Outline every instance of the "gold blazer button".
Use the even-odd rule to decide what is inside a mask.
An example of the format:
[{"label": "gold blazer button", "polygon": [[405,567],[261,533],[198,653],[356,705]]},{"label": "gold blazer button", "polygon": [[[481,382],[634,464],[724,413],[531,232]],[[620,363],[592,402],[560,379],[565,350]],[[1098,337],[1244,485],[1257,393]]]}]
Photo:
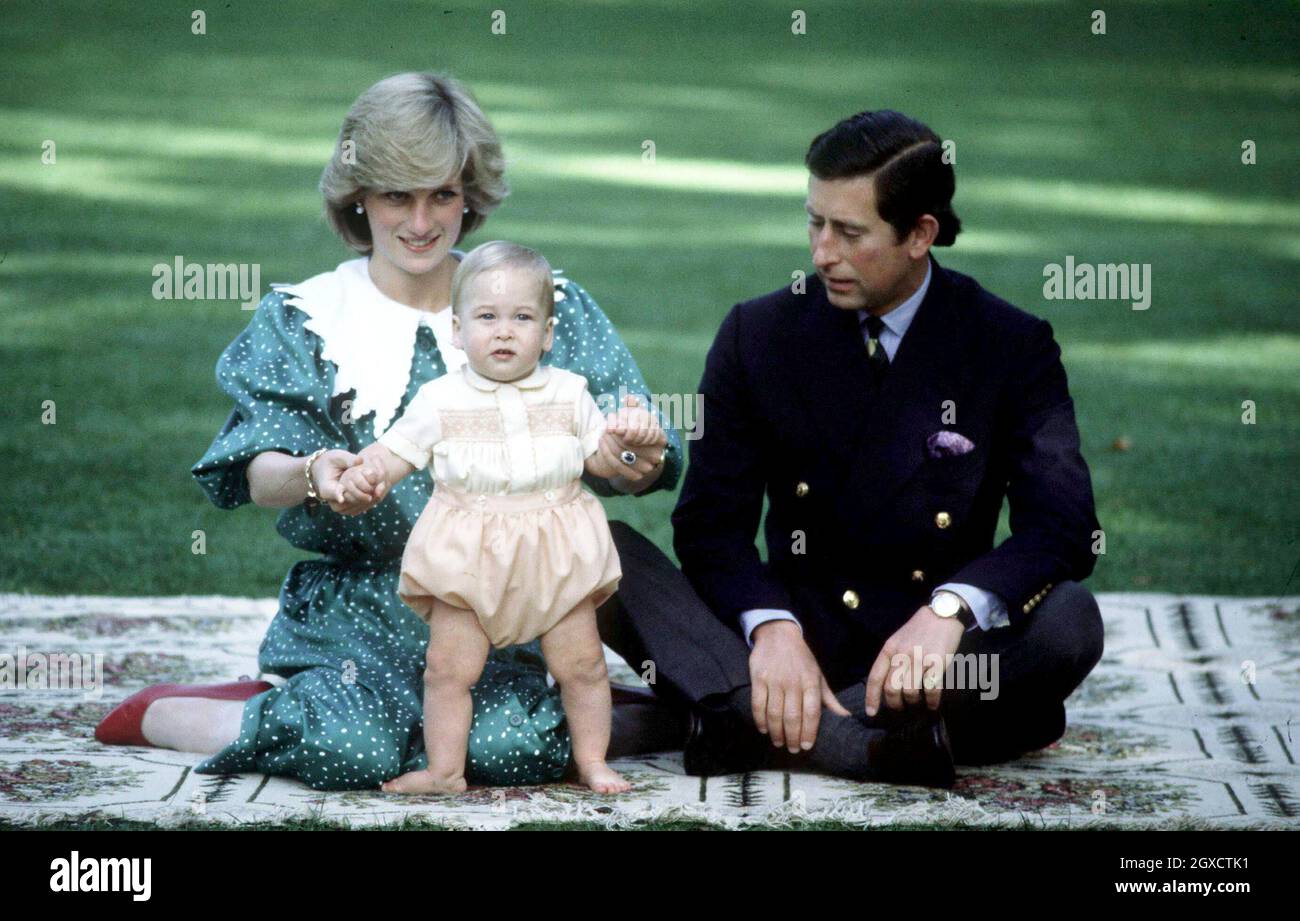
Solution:
[{"label": "gold blazer button", "polygon": [[940,529],[945,529],[949,527],[951,523],[951,517],[949,513],[945,511],[940,511],[935,516],[934,521],[936,526]]},{"label": "gold blazer button", "polygon": [[802,498],[806,496],[809,491],[808,483],[800,481],[795,488],[795,493],[796,497]]},{"label": "gold blazer button", "polygon": [[845,607],[850,610],[856,610],[859,605],[859,596],[854,590],[846,590],[842,596],[842,601]]}]

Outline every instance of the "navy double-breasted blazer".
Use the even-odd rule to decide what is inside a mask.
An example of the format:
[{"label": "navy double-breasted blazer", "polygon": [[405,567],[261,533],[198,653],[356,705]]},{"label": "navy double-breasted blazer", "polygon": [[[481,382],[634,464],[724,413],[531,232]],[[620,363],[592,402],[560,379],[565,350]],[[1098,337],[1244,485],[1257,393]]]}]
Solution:
[{"label": "navy double-breasted blazer", "polygon": [[[737,626],[740,612],[763,607],[792,611],[821,664],[857,668],[946,581],[967,583],[997,594],[1006,603],[1013,627],[1058,582],[1084,579],[1095,567],[1094,543],[1100,528],[1060,353],[1050,324],[987,292],[973,279],[934,264],[931,283],[877,391],[873,386],[857,312],[832,306],[819,279],[811,272],[805,293],[785,288],[734,306],[724,319],[708,354],[701,384],[703,435],[690,444],[690,462],[673,518],[677,556],[694,589],[721,619]],[[963,456],[930,458],[926,438],[945,428],[965,435],[976,447]],[[995,532],[1003,500],[1009,501],[1011,536],[995,548]],[[767,562],[754,545],[765,495],[770,503],[765,523]]]}]

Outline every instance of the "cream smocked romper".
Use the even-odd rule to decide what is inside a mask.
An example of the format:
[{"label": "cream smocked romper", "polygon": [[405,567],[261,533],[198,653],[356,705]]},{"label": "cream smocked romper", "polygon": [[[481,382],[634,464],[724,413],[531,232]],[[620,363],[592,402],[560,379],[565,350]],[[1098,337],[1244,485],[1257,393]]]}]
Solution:
[{"label": "cream smocked romper", "polygon": [[497,647],[525,643],[543,634],[586,598],[599,605],[616,591],[622,571],[600,500],[580,487],[585,459],[596,450],[606,424],[582,376],[560,368],[539,365],[523,379],[508,383],[487,379],[467,365],[422,385],[405,412],[377,441],[420,470],[432,463],[434,490],[411,533],[404,551],[398,587],[400,598],[427,622],[431,614],[431,598],[474,611],[491,642]]}]

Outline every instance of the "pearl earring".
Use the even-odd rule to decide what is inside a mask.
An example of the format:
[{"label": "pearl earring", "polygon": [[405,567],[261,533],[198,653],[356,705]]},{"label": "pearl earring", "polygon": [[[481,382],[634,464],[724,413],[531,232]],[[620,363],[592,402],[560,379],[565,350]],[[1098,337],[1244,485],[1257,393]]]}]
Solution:
[{"label": "pearl earring", "polygon": [[355,204],[355,210],[356,214],[364,214],[364,206],[359,202]]},{"label": "pearl earring", "polygon": [[470,209],[468,206],[467,206],[463,208],[463,213],[469,213]]}]

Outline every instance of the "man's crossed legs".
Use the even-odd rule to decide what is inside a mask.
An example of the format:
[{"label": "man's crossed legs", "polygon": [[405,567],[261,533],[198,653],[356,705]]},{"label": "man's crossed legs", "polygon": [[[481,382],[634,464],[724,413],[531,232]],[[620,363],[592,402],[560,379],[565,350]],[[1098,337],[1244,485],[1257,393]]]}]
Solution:
[{"label": "man's crossed legs", "polygon": [[[983,700],[981,687],[944,688],[940,704],[956,764],[973,765],[1003,762],[1059,740],[1065,729],[1064,701],[1101,659],[1104,632],[1096,600],[1083,585],[1067,581],[1055,586],[1022,625],[965,633],[956,656],[996,656],[996,696]],[[597,611],[602,639],[640,673],[651,678],[656,695],[671,705],[728,713],[756,735],[750,703],[749,648],[742,637],[719,620],[697,596],[682,573],[653,543],[620,521],[610,523],[624,573],[619,593]],[[836,697],[852,715],[844,717],[823,709],[813,750],[801,755],[773,754],[773,766],[801,765],[843,777],[866,780],[874,775],[869,756],[871,744],[914,715],[882,707],[874,718],[865,714],[865,669],[860,677],[837,689]],[[975,665],[990,676],[993,659]]]}]

